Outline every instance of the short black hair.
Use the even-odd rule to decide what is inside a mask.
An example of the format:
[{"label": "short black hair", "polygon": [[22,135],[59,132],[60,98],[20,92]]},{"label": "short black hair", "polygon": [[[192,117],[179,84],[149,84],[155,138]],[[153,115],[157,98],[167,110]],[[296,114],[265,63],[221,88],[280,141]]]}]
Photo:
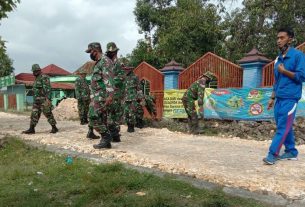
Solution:
[{"label": "short black hair", "polygon": [[278,33],[281,32],[286,32],[290,38],[294,38],[294,32],[292,28],[290,27],[280,27],[282,28],[278,29]]}]

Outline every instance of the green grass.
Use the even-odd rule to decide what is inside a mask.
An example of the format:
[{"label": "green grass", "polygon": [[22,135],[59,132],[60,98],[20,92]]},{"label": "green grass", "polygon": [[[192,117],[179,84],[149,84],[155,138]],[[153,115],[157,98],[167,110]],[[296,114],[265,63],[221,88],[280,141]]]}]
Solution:
[{"label": "green grass", "polygon": [[[121,164],[94,164],[86,160],[79,158],[74,158],[73,163],[69,165],[65,163],[66,156],[56,154],[32,147],[11,136],[0,141],[0,206],[91,206],[109,206],[118,207],[122,206],[139,207],[197,206],[218,207],[248,207],[254,207],[265,206],[257,202],[234,197],[230,197],[219,191],[208,191],[195,188],[186,183],[175,180],[175,176],[169,176],[162,178],[146,173],[140,173],[134,170],[127,169]],[[145,196],[140,196],[135,193],[144,192]],[[36,173],[41,171],[43,174]]]}]

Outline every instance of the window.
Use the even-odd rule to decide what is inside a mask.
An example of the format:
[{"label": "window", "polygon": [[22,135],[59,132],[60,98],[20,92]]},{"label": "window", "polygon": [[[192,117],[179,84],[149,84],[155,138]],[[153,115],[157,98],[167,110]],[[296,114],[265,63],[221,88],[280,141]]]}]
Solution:
[{"label": "window", "polygon": [[149,95],[150,91],[150,82],[148,80],[144,79],[142,80],[141,81],[141,88],[144,95]]}]

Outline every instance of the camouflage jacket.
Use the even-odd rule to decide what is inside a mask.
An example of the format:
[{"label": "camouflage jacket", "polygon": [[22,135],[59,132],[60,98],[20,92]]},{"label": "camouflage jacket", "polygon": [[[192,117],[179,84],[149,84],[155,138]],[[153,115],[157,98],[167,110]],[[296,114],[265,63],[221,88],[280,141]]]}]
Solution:
[{"label": "camouflage jacket", "polygon": [[203,105],[203,101],[205,88],[206,87],[205,82],[203,79],[201,79],[191,84],[191,85],[186,91],[183,96],[182,100],[186,101],[193,100],[198,100],[198,105],[201,106]]},{"label": "camouflage jacket", "polygon": [[155,106],[156,102],[154,98],[150,95],[145,95],[145,103],[146,103],[145,105],[147,110],[150,114],[154,114],[154,115],[156,114],[156,110]]},{"label": "camouflage jacket", "polygon": [[125,87],[125,72],[122,67],[122,63],[120,61],[116,60],[114,62],[113,72],[114,78],[114,84],[117,90],[115,90],[114,97],[116,99],[120,99],[122,100],[124,95]]},{"label": "camouflage jacket", "polygon": [[86,80],[86,78],[84,78],[78,77],[75,82],[75,91],[76,99],[89,100],[90,98],[90,90],[89,85]]},{"label": "camouflage jacket", "polygon": [[125,101],[134,101],[138,100],[139,96],[139,93],[141,93],[140,84],[138,77],[135,75],[133,71],[131,71],[126,75],[125,86]]},{"label": "camouflage jacket", "polygon": [[36,78],[33,85],[34,99],[34,101],[45,100],[46,98],[50,100],[51,100],[51,86],[50,81],[48,76],[42,74],[37,77]]},{"label": "camouflage jacket", "polygon": [[93,101],[98,102],[105,101],[107,97],[113,97],[113,95],[116,89],[114,85],[114,76],[112,71],[113,63],[108,57],[104,56],[102,56],[100,60],[96,62],[95,66],[94,67],[91,82],[91,96],[93,100]]}]

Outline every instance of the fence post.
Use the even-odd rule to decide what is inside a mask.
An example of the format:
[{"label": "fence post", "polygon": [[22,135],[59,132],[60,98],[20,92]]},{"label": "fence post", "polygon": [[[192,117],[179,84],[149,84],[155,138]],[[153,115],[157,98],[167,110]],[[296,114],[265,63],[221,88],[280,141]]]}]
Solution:
[{"label": "fence post", "polygon": [[17,111],[23,112],[25,107],[24,108],[25,103],[24,105],[25,101],[24,98],[24,94],[16,94]]},{"label": "fence post", "polygon": [[4,100],[4,111],[7,111],[8,109],[8,94],[4,94],[3,98]]}]

